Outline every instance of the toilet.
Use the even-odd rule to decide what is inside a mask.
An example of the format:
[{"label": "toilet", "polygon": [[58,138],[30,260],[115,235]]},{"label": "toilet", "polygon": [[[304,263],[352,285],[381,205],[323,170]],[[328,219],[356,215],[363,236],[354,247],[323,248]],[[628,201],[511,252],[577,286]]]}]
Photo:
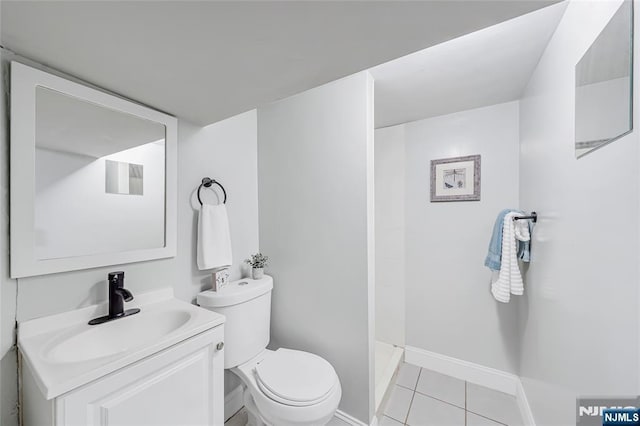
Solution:
[{"label": "toilet", "polygon": [[298,426],[325,425],[333,417],[341,398],[341,386],[337,374],[329,362],[314,354],[302,351],[281,348],[274,351],[266,349],[270,336],[271,296],[273,281],[271,277],[266,276],[258,280],[247,279],[231,282],[219,292],[205,291],[196,296],[198,305],[226,316],[225,328],[224,365],[242,380],[244,403],[249,415],[249,426]]}]

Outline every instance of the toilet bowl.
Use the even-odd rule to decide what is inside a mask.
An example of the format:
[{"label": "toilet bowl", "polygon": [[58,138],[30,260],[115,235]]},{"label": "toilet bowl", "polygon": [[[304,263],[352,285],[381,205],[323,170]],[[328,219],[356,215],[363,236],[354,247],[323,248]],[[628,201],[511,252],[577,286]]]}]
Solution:
[{"label": "toilet bowl", "polygon": [[274,351],[265,350],[252,360],[230,370],[241,379],[244,385],[244,395],[245,405],[257,418],[251,419],[252,426],[272,425],[284,426],[310,425],[324,425],[333,417],[341,397],[341,385],[333,368],[326,360],[307,352],[282,349]]},{"label": "toilet bowl", "polygon": [[341,387],[339,379],[331,364],[319,356],[308,352],[282,348],[273,351],[266,349],[270,336],[271,293],[273,286],[272,277],[267,276],[258,280],[245,279],[230,283],[220,291],[206,291],[199,294],[196,300],[201,307],[215,311],[226,317],[225,329],[224,366],[241,379],[243,386],[243,399],[249,415],[249,426],[320,426],[328,423],[336,411],[341,398]]}]

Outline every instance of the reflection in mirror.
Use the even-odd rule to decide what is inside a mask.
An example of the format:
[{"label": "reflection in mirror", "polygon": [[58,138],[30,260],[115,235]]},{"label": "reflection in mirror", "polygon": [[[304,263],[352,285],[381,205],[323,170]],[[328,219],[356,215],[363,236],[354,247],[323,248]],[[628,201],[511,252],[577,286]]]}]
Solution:
[{"label": "reflection in mirror", "polygon": [[105,189],[107,193],[132,195],[143,195],[143,165],[109,160],[106,160],[106,168],[105,172],[106,185]]},{"label": "reflection in mirror", "polygon": [[633,1],[625,0],[600,34],[576,66],[575,75],[575,148],[576,157],[580,157],[629,133],[633,128],[632,117],[633,15]]},{"label": "reflection in mirror", "polygon": [[36,259],[52,259],[165,247],[165,125],[118,111],[37,85],[36,92],[35,213]]}]

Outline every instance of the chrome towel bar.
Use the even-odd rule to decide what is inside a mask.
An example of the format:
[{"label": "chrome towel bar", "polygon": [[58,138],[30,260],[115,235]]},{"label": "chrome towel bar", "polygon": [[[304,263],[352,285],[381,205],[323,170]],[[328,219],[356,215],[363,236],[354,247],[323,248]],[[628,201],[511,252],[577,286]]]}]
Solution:
[{"label": "chrome towel bar", "polygon": [[513,217],[513,219],[514,221],[519,220],[525,220],[529,219],[533,221],[532,222],[536,223],[537,221],[537,214],[534,210],[530,215],[524,216],[517,216]]}]

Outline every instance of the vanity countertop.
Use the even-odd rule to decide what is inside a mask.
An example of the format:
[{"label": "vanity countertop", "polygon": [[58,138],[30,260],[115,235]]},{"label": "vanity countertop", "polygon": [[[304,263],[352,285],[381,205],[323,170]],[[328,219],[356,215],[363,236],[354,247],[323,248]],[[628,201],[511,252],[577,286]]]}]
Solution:
[{"label": "vanity countertop", "polygon": [[18,326],[18,345],[23,360],[30,368],[37,384],[46,399],[51,399],[156,353],[205,331],[223,324],[225,320],[224,316],[174,298],[172,290],[168,288],[139,295],[127,307],[140,307],[140,313],[98,325],[88,325],[89,320],[107,314],[107,303],[96,305],[72,311],[22,322]]}]

